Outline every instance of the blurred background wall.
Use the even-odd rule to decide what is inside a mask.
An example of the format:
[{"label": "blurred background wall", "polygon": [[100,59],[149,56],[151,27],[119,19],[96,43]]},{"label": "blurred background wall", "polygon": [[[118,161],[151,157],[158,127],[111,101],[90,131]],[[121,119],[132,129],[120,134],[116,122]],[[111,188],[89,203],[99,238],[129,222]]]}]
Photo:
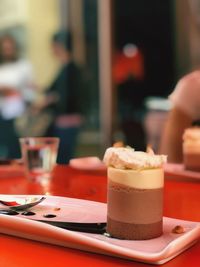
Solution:
[{"label": "blurred background wall", "polygon": [[60,25],[59,1],[55,0],[44,0],[40,1],[36,0],[25,0],[26,10],[26,21],[24,25],[26,34],[27,46],[27,56],[31,61],[33,65],[35,72],[37,80],[38,85],[44,88],[49,85],[57,70],[58,66],[52,54],[50,44],[51,38],[54,32],[56,32]]},{"label": "blurred background wall", "polygon": [[59,1],[55,0],[45,0],[41,1],[27,0],[18,0],[14,1],[10,0],[0,0],[0,29],[1,33],[11,33],[16,37],[22,48],[21,51],[33,64],[34,70],[38,85],[43,88],[49,84],[56,72],[58,67],[54,58],[51,51],[50,43],[52,34],[59,28],[60,24]]}]

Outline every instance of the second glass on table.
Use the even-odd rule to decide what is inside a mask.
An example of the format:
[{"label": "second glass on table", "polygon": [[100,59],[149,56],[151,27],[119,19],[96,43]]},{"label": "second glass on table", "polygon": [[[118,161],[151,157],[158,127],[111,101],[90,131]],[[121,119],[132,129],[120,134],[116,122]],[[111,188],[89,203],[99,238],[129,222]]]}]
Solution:
[{"label": "second glass on table", "polygon": [[59,138],[43,137],[29,137],[25,138],[20,138],[20,141],[22,156],[24,163],[27,177],[31,180],[34,181],[43,182],[43,180],[47,180],[51,177],[53,169],[55,166],[57,157],[59,141]]}]

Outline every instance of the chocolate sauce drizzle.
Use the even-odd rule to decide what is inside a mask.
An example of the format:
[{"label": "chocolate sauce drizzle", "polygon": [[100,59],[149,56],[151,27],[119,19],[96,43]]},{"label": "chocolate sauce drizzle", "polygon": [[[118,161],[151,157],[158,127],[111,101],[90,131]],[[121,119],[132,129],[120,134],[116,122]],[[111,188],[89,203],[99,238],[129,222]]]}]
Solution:
[{"label": "chocolate sauce drizzle", "polygon": [[32,216],[36,214],[35,212],[29,211],[25,211],[21,213],[21,215],[28,216]]},{"label": "chocolate sauce drizzle", "polygon": [[46,214],[44,215],[43,216],[43,217],[48,218],[53,218],[57,216],[54,214]]},{"label": "chocolate sauce drizzle", "polygon": [[16,211],[10,209],[6,209],[4,210],[0,210],[0,214],[7,215],[16,215],[20,214]]},{"label": "chocolate sauce drizzle", "polygon": [[[15,215],[19,215],[20,213],[16,211],[9,209],[2,209],[1,211],[0,209],[0,214],[7,215],[11,215],[11,216]],[[24,211],[20,214],[26,216],[32,216],[36,215],[36,213],[31,211]],[[48,218],[53,218],[57,216],[54,214],[44,214],[43,217]]]}]

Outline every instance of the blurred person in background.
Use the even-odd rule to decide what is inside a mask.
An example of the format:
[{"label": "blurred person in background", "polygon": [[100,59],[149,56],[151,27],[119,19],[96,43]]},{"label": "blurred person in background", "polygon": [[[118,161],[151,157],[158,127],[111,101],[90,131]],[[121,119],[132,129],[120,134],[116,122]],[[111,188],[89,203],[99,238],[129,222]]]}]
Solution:
[{"label": "blurred person in background", "polygon": [[0,157],[5,158],[16,158],[20,157],[20,152],[18,138],[16,131],[15,132],[14,122],[17,117],[21,116],[25,109],[27,103],[31,102],[34,98],[33,81],[33,77],[32,68],[29,62],[25,60],[20,58],[19,53],[19,48],[16,41],[12,36],[8,35],[4,35],[0,37]]},{"label": "blurred person in background", "polygon": [[172,103],[172,109],[169,114],[167,120],[162,136],[161,141],[160,148],[160,152],[168,155],[168,162],[182,162],[183,158],[182,145],[183,140],[182,138],[184,130],[189,127],[193,124],[198,124],[200,117],[200,70],[197,70],[183,77],[177,84],[173,92],[169,97]]},{"label": "blurred person in background", "polygon": [[125,136],[125,142],[131,146],[138,150],[145,150],[146,146],[145,138],[145,133],[143,128],[141,116],[142,110],[142,105],[144,85],[144,78],[145,74],[144,65],[144,60],[142,52],[140,48],[134,44],[130,43],[126,43],[120,50],[117,50],[114,56],[113,71],[113,76],[117,91],[119,125],[122,131]]},{"label": "blurred person in background", "polygon": [[46,107],[50,110],[48,111],[53,113],[55,118],[47,134],[47,135],[59,137],[60,139],[60,143],[57,162],[61,164],[67,163],[74,155],[77,141],[78,134],[82,123],[82,103],[84,95],[82,84],[81,73],[79,67],[75,63],[72,58],[72,47],[71,34],[66,31],[61,31],[56,33],[55,33],[52,39],[52,46],[53,52],[55,56],[59,61],[61,63],[61,67],[58,73],[53,82],[48,89],[46,93],[46,99],[43,107]]}]

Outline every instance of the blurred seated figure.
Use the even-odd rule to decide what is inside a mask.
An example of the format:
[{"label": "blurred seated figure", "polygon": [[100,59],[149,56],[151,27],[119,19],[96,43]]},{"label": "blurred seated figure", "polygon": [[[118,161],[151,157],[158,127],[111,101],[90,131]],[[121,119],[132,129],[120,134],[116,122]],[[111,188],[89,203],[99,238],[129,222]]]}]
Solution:
[{"label": "blurred seated figure", "polygon": [[29,62],[19,57],[19,49],[15,40],[12,36],[8,35],[4,35],[0,37],[0,157],[7,158],[16,158],[20,157],[20,152],[18,138],[14,126],[14,120],[18,117],[24,112],[26,104],[27,103],[31,102],[34,97],[32,68]]},{"label": "blurred seated figure", "polygon": [[125,136],[126,143],[138,150],[144,150],[146,147],[146,141],[145,132],[142,124],[142,120],[143,106],[142,108],[144,85],[144,76],[145,76],[143,55],[140,49],[134,44],[129,43],[129,44],[124,45],[124,47],[116,52],[114,56],[113,69],[113,76],[117,91],[118,109],[119,126]]},{"label": "blurred seated figure", "polygon": [[52,45],[53,51],[56,57],[61,63],[61,67],[58,73],[53,82],[48,89],[46,95],[46,102],[44,105],[48,107],[50,112],[53,112],[55,118],[49,130],[48,135],[55,136],[60,138],[60,144],[58,154],[58,163],[67,163],[74,155],[75,150],[76,146],[77,138],[82,121],[81,110],[81,102],[85,92],[82,92],[82,84],[81,73],[78,67],[72,59],[72,47],[71,36],[69,32],[61,31],[53,35]]},{"label": "blurred seated figure", "polygon": [[160,152],[168,155],[168,162],[182,162],[183,158],[182,147],[182,138],[184,130],[192,125],[196,121],[200,120],[200,71],[198,70],[185,76],[178,82],[174,91],[169,97],[172,103],[172,109],[168,117],[163,133],[160,146]]}]

